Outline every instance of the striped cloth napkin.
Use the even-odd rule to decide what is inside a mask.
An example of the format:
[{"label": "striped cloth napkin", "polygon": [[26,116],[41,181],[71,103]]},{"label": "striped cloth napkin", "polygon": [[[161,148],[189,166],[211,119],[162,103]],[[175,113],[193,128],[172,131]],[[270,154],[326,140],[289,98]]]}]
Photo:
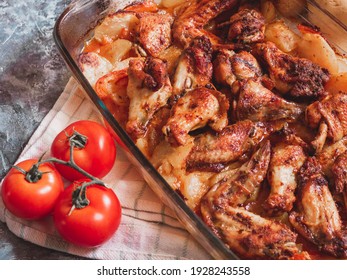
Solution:
[{"label": "striped cloth napkin", "polygon": [[[41,246],[65,252],[79,256],[95,259],[142,259],[210,259],[211,257],[180,224],[171,210],[160,201],[145,182],[134,166],[129,162],[121,148],[118,147],[117,158],[112,171],[102,180],[115,191],[122,205],[122,220],[118,230],[111,239],[100,247],[92,249],[77,247],[62,240],[56,231],[50,216],[42,220],[36,221],[28,221],[14,217],[5,207],[1,198],[0,200],[0,220],[6,224],[11,232],[23,239]],[[87,119],[100,122],[99,113],[75,80],[71,78],[63,92],[52,109],[43,120],[18,159],[17,162],[33,157],[37,158],[49,149],[50,145],[57,134],[71,123],[78,120]]]}]

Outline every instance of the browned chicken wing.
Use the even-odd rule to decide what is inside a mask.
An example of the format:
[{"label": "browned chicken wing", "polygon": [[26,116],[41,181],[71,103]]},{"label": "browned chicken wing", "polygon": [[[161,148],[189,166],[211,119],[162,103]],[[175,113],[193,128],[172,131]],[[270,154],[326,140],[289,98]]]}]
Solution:
[{"label": "browned chicken wing", "polygon": [[187,158],[187,170],[189,171],[198,170],[218,172],[224,168],[226,164],[236,161],[247,152],[248,152],[266,137],[269,135],[271,129],[267,127],[262,123],[254,123],[248,119],[226,127],[221,132],[216,134],[206,133],[199,136],[195,139],[193,148]]},{"label": "browned chicken wing", "polygon": [[[331,94],[325,97],[323,100],[317,101],[308,106],[306,112],[306,121],[308,125],[312,128],[316,128],[320,127],[320,130],[323,130],[326,126],[326,133],[323,135],[335,142],[339,140],[347,134],[347,93],[338,93],[336,94]],[[322,140],[322,142],[325,142],[324,136]],[[319,132],[319,137],[321,134]]]},{"label": "browned chicken wing", "polygon": [[201,202],[201,215],[206,223],[231,249],[245,258],[290,259],[300,252],[295,244],[296,236],[288,227],[283,224],[265,219],[240,207],[250,198],[256,194],[266,176],[270,158],[270,142],[267,141],[254,153],[249,161],[244,164],[230,176],[223,179],[213,186],[203,198]]},{"label": "browned chicken wing", "polygon": [[189,141],[193,141],[193,138],[188,134],[189,132],[208,125],[215,131],[222,131],[228,124],[227,112],[229,108],[229,104],[225,95],[215,90],[208,89],[204,87],[200,87],[190,91],[175,103],[171,110],[171,115],[167,123],[163,128],[163,133],[166,135],[167,141],[173,145],[184,145]]},{"label": "browned chicken wing", "polygon": [[250,160],[245,163],[234,173],[227,177],[223,178],[213,186],[203,200],[209,200],[208,204],[220,209],[224,208],[228,205],[234,207],[242,206],[248,199],[257,194],[261,184],[266,176],[270,159],[271,149],[270,143],[268,140],[264,145],[253,154]]},{"label": "browned chicken wing", "polygon": [[325,95],[324,85],[329,79],[329,73],[327,69],[322,68],[308,59],[294,57],[279,50],[273,42],[258,43],[254,49],[255,55],[261,58],[267,67],[271,77],[275,82],[276,88],[282,93],[294,98],[311,99],[321,97]]},{"label": "browned chicken wing", "polygon": [[94,87],[97,80],[107,74],[111,71],[113,67],[111,63],[106,59],[98,54],[93,52],[89,52],[85,53],[82,53],[78,58],[78,64],[83,74],[87,79],[91,86]]},{"label": "browned chicken wing", "polygon": [[211,206],[211,212],[206,223],[210,225],[209,221],[212,221],[215,233],[228,245],[231,250],[239,254],[244,258],[251,259],[293,259],[297,258],[304,259],[309,259],[307,252],[301,252],[296,244],[297,235],[284,224],[277,221],[267,219],[241,208],[227,206],[223,209],[214,208]]},{"label": "browned chicken wing", "polygon": [[245,8],[240,10],[239,12],[231,16],[230,21],[230,26],[228,34],[228,40],[238,43],[248,44],[253,43],[261,42],[264,40],[265,24],[265,19],[261,13],[253,9],[249,9]]},{"label": "browned chicken wing", "polygon": [[147,51],[150,56],[157,57],[164,50],[170,46],[171,42],[171,24],[173,23],[173,19],[171,15],[167,14],[152,13],[148,13],[141,17],[137,28],[138,40],[142,47]]},{"label": "browned chicken wing", "polygon": [[309,158],[302,167],[299,172],[299,184],[296,207],[296,210],[290,213],[289,219],[291,223],[298,232],[307,239],[317,245],[320,249],[337,257],[347,257],[347,238],[343,236],[341,219],[334,201],[329,189],[327,180],[323,177],[320,165],[315,158]]},{"label": "browned chicken wing", "polygon": [[340,140],[330,145],[326,145],[320,153],[316,156],[319,163],[325,176],[327,176],[331,181],[333,176],[332,172],[332,168],[334,163],[338,156],[342,155],[343,153],[347,151],[347,137],[345,137]]},{"label": "browned chicken wing", "polygon": [[235,0],[193,0],[181,9],[181,13],[177,16],[173,24],[173,29],[172,29],[174,40],[184,47],[187,47],[194,38],[200,36],[205,35],[211,40],[212,44],[217,44],[221,43],[221,39],[209,32],[204,29],[205,25],[211,20],[216,17],[223,12],[227,10],[231,9],[237,5],[241,1]]},{"label": "browned chicken wing", "polygon": [[268,173],[268,179],[271,189],[269,196],[263,206],[271,213],[275,213],[287,212],[291,210],[295,201],[295,192],[297,185],[296,177],[299,170],[307,158],[303,147],[294,143],[290,144],[283,142],[281,142],[274,147],[273,147],[269,170]]},{"label": "browned chicken wing", "polygon": [[347,151],[345,151],[345,152],[338,156],[335,161],[332,167],[332,175],[333,173],[335,183],[334,187],[335,192],[338,193],[347,192]]},{"label": "browned chicken wing", "polygon": [[345,207],[347,210],[347,151],[346,151],[339,156],[338,156],[334,163],[332,167],[332,173],[334,181],[334,191],[337,193],[343,194],[342,195],[344,199]]},{"label": "browned chicken wing", "polygon": [[209,39],[205,36],[201,36],[194,39],[190,44],[183,52],[179,59],[178,63],[173,79],[173,86],[175,95],[180,95],[184,90],[194,88],[200,86],[204,86],[210,82],[212,78],[213,71],[212,58],[212,47]]},{"label": "browned chicken wing", "polygon": [[128,80],[127,94],[130,100],[129,113],[129,117],[126,126],[126,130],[133,139],[137,139],[144,136],[147,130],[148,123],[156,112],[166,104],[172,93],[171,83],[167,73],[166,64],[159,59],[149,57],[145,59],[141,58],[132,59],[129,64],[128,73]]},{"label": "browned chicken wing", "polygon": [[239,96],[236,107],[236,115],[239,120],[249,119],[255,121],[266,121],[285,120],[289,121],[297,120],[304,110],[304,107],[293,102],[290,102],[278,96],[262,85],[260,79],[254,78],[241,82],[241,86]]},{"label": "browned chicken wing", "polygon": [[249,78],[258,77],[262,76],[262,71],[257,61],[253,55],[248,52],[243,51],[236,53],[231,50],[222,49],[218,53],[215,60],[213,61],[214,69],[214,75],[216,82],[222,85],[227,85],[231,87],[236,80],[241,80]]}]

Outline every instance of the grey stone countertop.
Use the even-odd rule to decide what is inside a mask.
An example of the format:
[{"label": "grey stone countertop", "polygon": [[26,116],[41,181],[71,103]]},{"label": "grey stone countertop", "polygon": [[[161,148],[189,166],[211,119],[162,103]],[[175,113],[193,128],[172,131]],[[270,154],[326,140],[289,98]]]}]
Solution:
[{"label": "grey stone countertop", "polygon": [[[0,0],[0,180],[2,180],[11,166],[16,160],[35,130],[54,104],[65,86],[71,74],[65,65],[56,48],[52,34],[54,25],[57,18],[72,0]],[[80,258],[34,245],[19,238],[9,231],[6,225],[0,221],[0,259],[80,259]]]}]

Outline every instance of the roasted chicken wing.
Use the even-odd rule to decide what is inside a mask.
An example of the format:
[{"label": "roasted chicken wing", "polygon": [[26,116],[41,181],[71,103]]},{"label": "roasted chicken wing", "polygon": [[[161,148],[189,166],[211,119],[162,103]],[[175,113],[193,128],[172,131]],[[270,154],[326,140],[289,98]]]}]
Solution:
[{"label": "roasted chicken wing", "polygon": [[142,47],[146,50],[149,55],[154,57],[158,57],[160,53],[170,46],[171,42],[171,26],[173,19],[171,15],[167,14],[152,13],[148,13],[140,18],[139,23],[137,28],[138,40]]},{"label": "roasted chicken wing", "polygon": [[209,39],[204,36],[194,38],[190,44],[183,52],[179,59],[175,73],[173,79],[173,86],[175,95],[179,95],[183,93],[187,89],[191,89],[200,86],[204,86],[210,82],[211,82],[213,70],[212,59],[212,47]]},{"label": "roasted chicken wing", "polygon": [[227,177],[221,178],[221,180],[215,184],[204,198],[204,200],[209,200],[208,204],[220,209],[224,208],[228,205],[234,207],[241,207],[248,199],[257,194],[261,184],[264,180],[266,176],[270,159],[271,148],[269,140],[264,145],[253,154],[250,160],[245,163],[234,173]]},{"label": "roasted chicken wing", "polygon": [[187,158],[187,170],[190,171],[196,170],[211,171],[217,172],[223,169],[230,162],[236,161],[246,153],[248,153],[260,142],[269,135],[271,128],[269,128],[262,123],[254,123],[248,119],[226,127],[219,133],[215,134],[209,133],[205,133],[195,138],[194,146]]},{"label": "roasted chicken wing", "polygon": [[317,245],[320,249],[337,257],[347,257],[347,238],[343,235],[341,218],[329,189],[327,181],[322,174],[321,168],[318,162],[315,158],[308,158],[300,170],[298,178],[299,183],[296,206],[295,210],[290,213],[289,219],[294,228],[303,236],[310,241]]},{"label": "roasted chicken wing", "polygon": [[163,133],[166,135],[167,141],[173,145],[184,145],[189,141],[193,141],[193,137],[188,134],[189,132],[208,125],[215,131],[222,131],[228,124],[228,119],[227,112],[229,108],[229,104],[225,95],[215,90],[208,89],[204,87],[200,87],[190,91],[176,102],[171,110],[171,115],[167,123],[163,128]]},{"label": "roasted chicken wing", "polygon": [[266,175],[270,158],[270,142],[266,141],[259,150],[254,153],[249,161],[244,164],[228,178],[224,178],[219,182],[213,186],[203,198],[201,202],[201,214],[204,220],[219,237],[234,251],[247,258],[289,259],[294,257],[299,251],[296,245],[296,234],[283,224],[269,220],[245,210],[244,208],[240,208],[248,199],[255,195]]},{"label": "roasted chicken wing", "polygon": [[265,122],[268,121],[283,120],[290,121],[297,120],[304,111],[304,107],[293,102],[290,102],[278,96],[262,85],[260,79],[255,78],[249,79],[241,83],[240,91],[236,107],[236,115],[238,120],[249,119],[255,121],[261,121]]},{"label": "roasted chicken wing", "polygon": [[247,44],[261,42],[264,40],[265,24],[265,20],[262,14],[254,9],[249,9],[245,8],[231,16],[230,21],[230,26],[228,34],[228,40],[236,43],[240,43]]},{"label": "roasted chicken wing", "polygon": [[284,94],[294,98],[309,99],[316,99],[325,95],[324,85],[326,84],[329,79],[329,74],[328,70],[321,67],[307,59],[295,57],[285,53],[278,49],[274,43],[268,41],[266,42],[257,44],[253,50],[256,57],[259,57],[268,69],[270,76],[274,81],[277,90]]},{"label": "roasted chicken wing", "polygon": [[218,44],[222,42],[220,38],[205,30],[204,28],[207,23],[225,11],[231,9],[237,5],[241,1],[235,0],[191,0],[187,5],[183,7],[173,23],[173,29],[172,29],[174,40],[182,46],[187,47],[194,38],[202,35],[206,36],[211,40],[212,44]]},{"label": "roasted chicken wing", "polygon": [[326,145],[320,153],[316,156],[319,163],[322,168],[323,174],[329,178],[331,180],[333,175],[332,174],[332,168],[334,163],[338,156],[342,155],[343,153],[347,151],[347,137],[345,137],[340,140],[330,145]]},{"label": "roasted chicken wing", "polygon": [[287,212],[291,210],[295,201],[295,192],[297,185],[296,177],[299,170],[307,158],[303,147],[294,143],[290,144],[284,142],[280,142],[273,148],[268,175],[268,180],[271,190],[269,196],[264,203],[264,207],[270,212],[275,214],[278,213]]},{"label": "roasted chicken wing", "polygon": [[241,80],[249,78],[258,77],[262,76],[262,71],[257,61],[253,55],[246,51],[242,51],[237,53],[231,50],[223,49],[218,52],[215,60],[213,61],[214,71],[214,75],[216,82],[222,85],[226,85],[231,87],[236,80]]},{"label": "roasted chicken wing", "polygon": [[346,151],[339,156],[338,156],[334,163],[332,167],[332,172],[334,184],[333,183],[334,188],[334,192],[337,193],[342,194],[344,200],[345,206],[346,211],[347,209],[347,158],[347,151]]},{"label": "roasted chicken wing", "polygon": [[155,113],[166,104],[172,93],[171,83],[167,73],[166,64],[159,59],[150,57],[146,58],[138,58],[130,60],[128,71],[128,79],[127,94],[130,100],[128,121],[126,125],[126,130],[132,138],[136,140],[145,135],[149,121],[150,121]]},{"label": "roasted chicken wing", "polygon": [[[312,128],[316,128],[320,127],[320,130],[324,131],[325,126],[326,128],[326,133],[323,135],[328,138],[335,142],[339,140],[347,134],[347,93],[338,93],[336,94],[330,94],[322,100],[314,102],[307,107],[306,114],[306,121],[308,125]],[[325,142],[324,136],[321,141]],[[318,136],[322,135],[320,132]]]}]

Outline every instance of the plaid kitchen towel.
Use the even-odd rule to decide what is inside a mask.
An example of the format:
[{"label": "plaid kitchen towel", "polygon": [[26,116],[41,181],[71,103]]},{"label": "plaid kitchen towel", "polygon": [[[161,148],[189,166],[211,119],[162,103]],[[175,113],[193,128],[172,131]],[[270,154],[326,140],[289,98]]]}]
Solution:
[{"label": "plaid kitchen towel", "polygon": [[[118,147],[117,158],[112,171],[102,180],[115,191],[122,205],[122,220],[118,230],[111,239],[100,247],[91,249],[78,247],[64,241],[56,231],[50,216],[42,220],[36,221],[28,221],[15,217],[5,207],[1,198],[0,201],[0,220],[8,225],[9,230],[21,238],[41,246],[93,259],[208,259],[212,258],[180,224],[172,211],[159,200],[129,161],[120,147]],[[50,149],[51,144],[56,135],[68,125],[74,121],[88,119],[100,122],[99,113],[75,80],[71,78],[63,92],[52,109],[44,119],[29,141],[19,158],[17,162],[30,158],[37,158]]]}]

